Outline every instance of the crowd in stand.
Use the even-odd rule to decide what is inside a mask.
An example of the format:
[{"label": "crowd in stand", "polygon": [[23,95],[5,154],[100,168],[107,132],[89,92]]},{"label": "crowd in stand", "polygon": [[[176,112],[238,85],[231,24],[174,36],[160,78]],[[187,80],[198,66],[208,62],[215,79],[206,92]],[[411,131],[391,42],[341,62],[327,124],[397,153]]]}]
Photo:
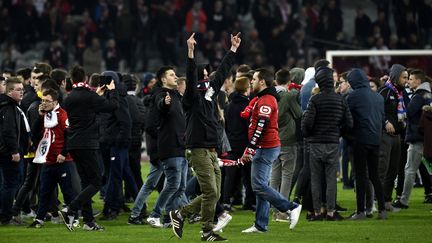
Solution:
[{"label": "crowd in stand", "polygon": [[[83,230],[98,231],[105,229],[94,221],[98,210],[93,210],[91,198],[99,192],[104,204],[101,220],[115,220],[121,212],[130,212],[128,224],[148,224],[156,228],[171,227],[177,237],[182,238],[184,222],[202,222],[202,241],[219,241],[227,240],[218,234],[232,219],[232,205],[241,205],[244,210],[256,211],[253,226],[241,231],[245,234],[267,232],[270,212],[274,221],[289,222],[289,229],[295,229],[302,209],[307,211],[306,218],[310,221],[364,220],[375,216],[383,221],[388,218],[387,212],[395,212],[408,208],[410,195],[419,169],[425,192],[425,203],[432,203],[431,178],[426,168],[432,161],[431,150],[432,104],[430,80],[422,70],[397,64],[392,65],[388,74],[378,80],[370,79],[362,69],[353,68],[341,74],[330,68],[327,60],[321,59],[309,68],[279,69],[275,74],[267,68],[252,68],[245,63],[232,70],[242,41],[239,34],[231,35],[229,49],[213,72],[210,65],[198,65],[195,60],[196,49],[201,47],[198,34],[193,33],[187,40],[186,77],[178,77],[174,66],[162,66],[155,75],[147,74],[144,87],[136,76],[109,70],[88,75],[84,68],[77,65],[68,72],[42,62],[20,70],[5,70],[2,74],[0,94],[1,135],[0,146],[0,217],[2,225],[22,225],[24,216],[33,217],[30,228],[42,228],[47,221],[65,224],[70,231],[77,230],[83,217]],[[341,156],[344,188],[351,189],[355,186],[357,209],[346,219],[338,213],[346,210],[337,204],[337,178]],[[151,166],[144,183],[141,173],[141,143],[144,135]],[[160,192],[152,210],[147,209],[147,198],[155,190]],[[64,201],[59,203],[57,185],[59,183]],[[124,204],[130,200],[134,201],[132,212]],[[397,179],[396,197],[392,196]]]},{"label": "crowd in stand", "polygon": [[[70,68],[76,64],[84,65],[88,73],[101,72],[103,62],[106,70],[119,70],[119,61],[123,60],[128,71],[141,73],[148,70],[151,59],[158,55],[164,65],[184,65],[180,50],[185,47],[184,41],[190,33],[195,32],[200,46],[200,51],[213,67],[220,63],[229,44],[226,40],[229,33],[243,32],[244,48],[237,54],[238,61],[249,65],[253,68],[267,66],[292,68],[297,67],[305,68],[312,63],[328,49],[417,49],[430,48],[431,38],[431,25],[429,19],[432,9],[431,1],[426,0],[386,1],[376,1],[377,19],[368,16],[362,7],[358,6],[352,33],[345,33],[346,25],[344,16],[348,13],[338,0],[317,1],[281,0],[194,1],[168,0],[163,1],[141,0],[128,1],[122,0],[80,1],[57,0],[41,1],[3,1],[0,5],[0,44],[3,50],[2,70],[8,68],[12,70],[24,67],[19,57],[27,51],[46,47],[43,53],[43,60],[49,63],[55,68]],[[388,71],[389,60],[370,60],[371,74],[376,75]]]}]

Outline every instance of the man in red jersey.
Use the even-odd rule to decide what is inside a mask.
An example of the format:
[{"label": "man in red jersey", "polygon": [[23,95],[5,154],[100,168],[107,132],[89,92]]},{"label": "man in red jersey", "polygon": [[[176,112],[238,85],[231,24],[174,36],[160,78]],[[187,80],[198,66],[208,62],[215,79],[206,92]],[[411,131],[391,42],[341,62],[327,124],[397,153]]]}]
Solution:
[{"label": "man in red jersey", "polygon": [[253,76],[252,85],[253,91],[258,98],[252,109],[248,133],[249,143],[242,157],[243,162],[252,161],[251,178],[252,176],[252,188],[255,193],[257,198],[255,224],[251,227],[241,232],[246,233],[257,233],[264,232],[268,230],[269,213],[270,203],[281,212],[288,212],[291,220],[290,229],[294,228],[298,221],[302,206],[295,203],[291,202],[278,192],[269,186],[269,181],[272,165],[278,156],[280,151],[280,140],[278,134],[278,106],[277,101],[279,97],[275,89],[272,85],[274,76],[271,72],[265,69],[257,69]]},{"label": "man in red jersey", "polygon": [[39,106],[39,119],[44,128],[43,137],[39,143],[33,163],[38,163],[43,164],[40,175],[39,206],[35,220],[29,227],[34,228],[41,228],[44,224],[44,220],[51,204],[50,201],[57,184],[59,184],[62,191],[65,203],[69,204],[75,196],[72,185],[71,175],[73,166],[72,158],[67,152],[65,140],[66,136],[66,130],[68,126],[68,118],[65,110],[61,109],[58,103],[59,93],[53,89],[49,89],[44,91],[41,104]]}]

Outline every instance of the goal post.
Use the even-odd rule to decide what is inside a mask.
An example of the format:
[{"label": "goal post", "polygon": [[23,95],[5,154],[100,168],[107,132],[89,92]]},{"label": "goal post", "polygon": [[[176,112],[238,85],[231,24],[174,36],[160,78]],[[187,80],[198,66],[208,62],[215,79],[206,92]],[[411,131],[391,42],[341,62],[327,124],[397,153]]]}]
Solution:
[{"label": "goal post", "polygon": [[404,65],[408,67],[414,67],[423,69],[427,73],[431,74],[432,58],[432,50],[416,49],[411,50],[326,50],[326,59],[330,62],[330,66],[337,69],[339,68],[343,69],[355,67],[361,67],[356,65],[351,61],[358,59],[358,63],[373,65],[366,59],[369,57],[384,57],[382,56],[394,57],[390,63],[399,63]]}]

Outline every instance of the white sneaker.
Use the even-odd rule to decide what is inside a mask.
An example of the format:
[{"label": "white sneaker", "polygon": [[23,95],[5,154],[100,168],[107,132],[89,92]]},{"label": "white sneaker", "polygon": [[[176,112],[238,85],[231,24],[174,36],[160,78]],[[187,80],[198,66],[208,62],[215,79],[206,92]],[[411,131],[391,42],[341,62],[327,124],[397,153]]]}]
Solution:
[{"label": "white sneaker", "polygon": [[254,224],[253,226],[249,228],[242,231],[242,233],[264,233],[264,231],[261,231],[256,228]]},{"label": "white sneaker", "polygon": [[148,216],[147,221],[152,227],[157,228],[163,228],[163,224],[161,224],[160,219],[161,218],[157,218],[149,217]]},{"label": "white sneaker", "polygon": [[51,217],[51,223],[56,224],[62,224],[63,222],[61,218],[60,217],[60,216],[56,217]]},{"label": "white sneaker", "polygon": [[232,216],[229,214],[225,212],[223,214],[218,217],[218,221],[216,225],[213,229],[213,232],[218,232],[222,231],[223,228],[232,220]]},{"label": "white sneaker", "polygon": [[298,222],[300,215],[302,207],[302,206],[300,203],[295,209],[291,210],[290,214],[290,218],[291,222],[289,227],[291,230],[295,228],[295,227]]}]

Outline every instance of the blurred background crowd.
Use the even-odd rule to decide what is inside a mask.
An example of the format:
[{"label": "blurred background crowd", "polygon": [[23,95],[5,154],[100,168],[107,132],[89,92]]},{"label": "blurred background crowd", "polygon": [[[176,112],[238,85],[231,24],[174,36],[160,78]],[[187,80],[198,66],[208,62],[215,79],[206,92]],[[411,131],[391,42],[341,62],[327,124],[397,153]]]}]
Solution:
[{"label": "blurred background crowd", "polygon": [[[69,68],[76,64],[83,65],[89,73],[98,73],[102,70],[117,70],[136,73],[153,72],[162,65],[175,65],[181,70],[185,67],[184,55],[185,39],[191,32],[195,32],[200,45],[198,57],[214,66],[218,65],[229,46],[229,34],[241,31],[244,44],[240,51],[237,63],[245,63],[253,68],[267,66],[275,68],[309,67],[329,49],[374,49],[378,50],[395,49],[430,49],[432,22],[428,19],[432,14],[432,0],[371,0],[359,1],[335,0],[140,0],[1,0],[0,5],[0,70],[15,70],[33,65],[34,62],[43,60],[49,63],[55,68]],[[363,66],[370,75],[377,76],[388,72],[389,65],[399,60],[394,60],[390,57],[360,58],[350,61],[340,60],[341,70],[346,62],[348,66]],[[430,64],[430,60],[425,58],[402,61],[419,67]]]}]

